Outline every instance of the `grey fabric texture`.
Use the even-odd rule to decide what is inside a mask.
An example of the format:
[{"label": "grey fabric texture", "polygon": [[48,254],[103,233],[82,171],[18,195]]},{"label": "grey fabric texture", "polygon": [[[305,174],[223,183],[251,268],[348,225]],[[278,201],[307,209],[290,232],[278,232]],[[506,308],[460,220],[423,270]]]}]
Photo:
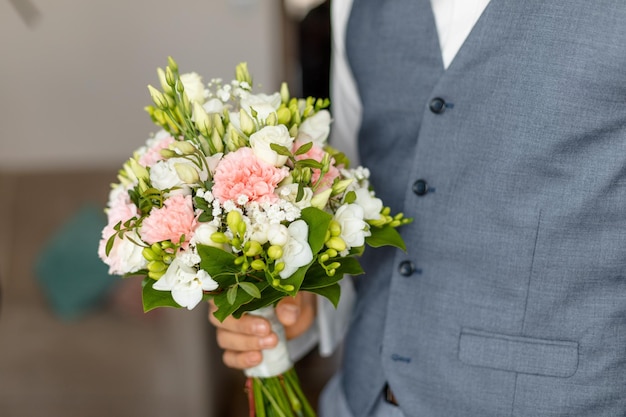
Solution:
[{"label": "grey fabric texture", "polygon": [[[597,417],[626,416],[626,132],[626,3],[621,0],[584,1],[580,0],[492,0],[447,70],[443,69],[430,0],[355,0],[348,26],[347,53],[363,105],[363,120],[359,135],[360,159],[370,169],[377,194],[394,209],[416,219],[402,230],[409,251],[377,249],[362,256],[366,274],[356,281],[359,298],[344,349],[341,392],[354,417],[371,416],[385,382],[391,386],[406,417],[534,417],[538,416]],[[421,178],[429,185],[426,195],[416,195],[412,185]],[[443,112],[431,112],[429,104],[434,97],[443,99]],[[411,261],[412,273],[404,276],[399,264]]]}]

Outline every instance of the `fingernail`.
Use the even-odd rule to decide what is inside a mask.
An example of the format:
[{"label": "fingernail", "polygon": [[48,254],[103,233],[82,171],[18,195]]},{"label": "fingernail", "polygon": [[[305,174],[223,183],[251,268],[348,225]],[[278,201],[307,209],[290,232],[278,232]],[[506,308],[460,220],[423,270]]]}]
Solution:
[{"label": "fingernail", "polygon": [[254,366],[261,362],[262,358],[262,354],[259,352],[250,352],[250,353],[246,355],[246,361],[248,366]]},{"label": "fingernail", "polygon": [[272,347],[276,344],[276,340],[274,336],[272,335],[261,338],[259,342],[261,348],[267,348]]},{"label": "fingernail", "polygon": [[269,326],[266,322],[262,321],[258,321],[260,322],[256,322],[253,326],[253,330],[254,334],[261,336],[266,335],[269,331]]}]

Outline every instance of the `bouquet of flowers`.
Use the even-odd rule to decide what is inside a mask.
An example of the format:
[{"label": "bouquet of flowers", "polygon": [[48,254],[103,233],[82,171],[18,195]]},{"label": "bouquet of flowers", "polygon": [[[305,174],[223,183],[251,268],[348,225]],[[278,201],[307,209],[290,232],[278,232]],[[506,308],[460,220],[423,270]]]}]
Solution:
[{"label": "bouquet of flowers", "polygon": [[[274,94],[253,94],[251,77],[245,63],[236,67],[236,79],[229,83],[214,79],[205,84],[197,73],[179,74],[177,63],[169,57],[167,68],[157,70],[161,89],[148,86],[154,104],[146,108],[152,119],[161,129],[136,151],[119,172],[119,183],[112,186],[107,209],[108,224],[103,230],[99,253],[112,275],[144,275],[142,295],[145,311],[164,306],[192,309],[204,300],[213,299],[218,311],[214,313],[219,320],[248,313],[266,316],[279,336],[284,334],[275,318],[273,306],[284,297],[307,291],[324,296],[336,305],[340,296],[339,280],[346,274],[355,275],[363,273],[357,258],[366,246],[392,245],[404,249],[404,243],[395,228],[410,221],[399,214],[393,216],[369,187],[367,168],[351,168],[345,156],[326,144],[331,122],[327,99],[292,99],[285,84]],[[303,395],[283,340],[276,349],[264,352],[264,363],[247,371],[251,416],[315,416],[314,411]]]}]

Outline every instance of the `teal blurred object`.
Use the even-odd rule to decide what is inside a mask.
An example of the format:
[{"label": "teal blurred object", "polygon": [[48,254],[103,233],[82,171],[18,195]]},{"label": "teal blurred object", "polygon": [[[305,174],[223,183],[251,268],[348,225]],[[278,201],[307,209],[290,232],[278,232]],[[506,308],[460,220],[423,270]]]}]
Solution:
[{"label": "teal blurred object", "polygon": [[54,312],[64,319],[76,319],[98,306],[109,293],[119,278],[109,275],[108,268],[99,258],[97,252],[102,229],[106,224],[106,218],[101,208],[86,205],[73,215],[50,239],[39,254],[35,267],[36,278],[42,288],[44,293]]}]

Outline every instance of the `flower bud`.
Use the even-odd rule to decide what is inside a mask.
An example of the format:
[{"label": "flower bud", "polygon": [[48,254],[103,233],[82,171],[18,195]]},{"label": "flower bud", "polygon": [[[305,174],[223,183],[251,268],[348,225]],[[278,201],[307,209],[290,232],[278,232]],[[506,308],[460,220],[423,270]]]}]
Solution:
[{"label": "flower bud", "polygon": [[174,73],[170,67],[168,66],[165,71],[165,80],[167,84],[171,87],[174,87],[176,84],[176,78]]},{"label": "flower bud", "polygon": [[323,210],[325,207],[331,195],[332,191],[330,188],[326,190],[317,194],[311,199],[311,205],[316,208]]},{"label": "flower bud", "polygon": [[155,105],[158,109],[165,110],[168,108],[168,102],[164,95],[159,91],[151,85],[147,85],[152,99]]},{"label": "flower bud", "polygon": [[224,233],[220,232],[216,232],[212,234],[210,238],[213,242],[221,244],[228,243],[229,241],[227,237]]},{"label": "flower bud", "polygon": [[245,135],[249,136],[253,133],[255,132],[256,128],[255,123],[251,116],[249,115],[247,111],[246,111],[242,109],[239,111],[240,119],[240,123],[241,129]]},{"label": "flower bud", "polygon": [[259,271],[264,270],[266,267],[265,263],[260,259],[256,259],[250,263],[250,265],[254,270]]},{"label": "flower bud", "polygon": [[268,116],[265,121],[265,124],[268,126],[276,126],[278,123],[278,118],[276,113],[275,112],[271,112]]},{"label": "flower bud", "polygon": [[153,262],[149,262],[147,267],[150,272],[159,272],[167,270],[167,266],[164,262],[160,261],[151,261]]},{"label": "flower bud", "polygon": [[290,95],[288,85],[285,81],[281,85],[280,91],[281,101],[284,105],[288,103],[290,99]]},{"label": "flower bud", "polygon": [[159,151],[162,157],[163,155],[163,158],[167,159],[178,156],[175,151],[174,151],[170,149],[163,149]]},{"label": "flower bud", "polygon": [[197,149],[190,142],[186,141],[175,141],[170,145],[170,149],[174,150],[179,155],[190,155],[195,153]]},{"label": "flower bud", "polygon": [[240,212],[236,210],[231,210],[227,215],[227,223],[232,232],[236,232],[238,229],[239,224],[242,222],[242,216]]},{"label": "flower bud", "polygon": [[269,258],[275,260],[281,258],[283,255],[283,250],[280,246],[274,245],[273,245],[268,248],[267,253],[267,254]]},{"label": "flower bud", "polygon": [[157,73],[161,87],[166,94],[173,94],[174,90],[172,89],[171,85],[168,84],[165,71],[161,68],[157,68]]},{"label": "flower bud", "polygon": [[[260,243],[255,241],[248,241],[245,246],[245,249],[244,254],[249,257],[253,257],[259,255],[263,252],[263,249]],[[245,226],[245,223],[241,223],[244,224]]]},{"label": "flower bud", "polygon": [[178,66],[174,59],[170,56],[168,58],[168,68],[170,68],[174,73],[178,72]]},{"label": "flower bud", "polygon": [[144,258],[148,261],[155,261],[161,258],[150,248],[145,248],[142,250],[142,254]]},{"label": "flower bud", "polygon": [[213,121],[212,125],[214,129],[217,129],[218,134],[222,137],[223,137],[225,133],[225,129],[223,121],[221,115],[218,113],[212,113]]},{"label": "flower bud", "polygon": [[335,237],[340,235],[341,233],[341,225],[335,220],[331,220],[329,224],[329,230],[332,237]]},{"label": "flower bud", "polygon": [[338,254],[336,250],[332,249],[328,248],[325,253],[331,258],[333,258],[337,256]]},{"label": "flower bud", "polygon": [[332,187],[332,191],[333,195],[344,193],[349,185],[355,180],[353,179],[345,179],[343,180],[337,181]]},{"label": "flower bud", "polygon": [[238,64],[236,68],[236,77],[237,81],[242,82],[247,82],[251,87],[252,85],[252,78],[249,72],[247,67],[247,63],[243,62],[239,64]]},{"label": "flower bud", "polygon": [[275,264],[274,271],[278,273],[285,269],[285,263],[283,262],[279,262]]},{"label": "flower bud", "polygon": [[149,174],[146,168],[141,165],[133,158],[129,159],[129,164],[130,168],[137,179],[141,179],[145,180],[149,179]]},{"label": "flower bud", "polygon": [[175,163],[174,167],[178,176],[184,183],[189,184],[194,184],[198,182],[200,178],[197,170],[192,166],[188,164],[184,163]]},{"label": "flower bud", "polygon": [[236,258],[235,257],[234,264],[237,265],[243,265],[245,260],[245,256],[240,256]]},{"label": "flower bud", "polygon": [[347,246],[344,240],[337,236],[332,237],[326,241],[325,245],[329,248],[333,249],[339,252],[344,251],[347,247]]},{"label": "flower bud", "polygon": [[220,153],[223,152],[224,148],[224,143],[221,136],[219,134],[217,130],[218,129],[213,129],[213,132],[211,136],[211,142],[214,148],[216,153]]},{"label": "flower bud", "polygon": [[278,124],[282,124],[287,125],[291,120],[291,112],[288,108],[284,107],[282,107],[277,110]]}]

